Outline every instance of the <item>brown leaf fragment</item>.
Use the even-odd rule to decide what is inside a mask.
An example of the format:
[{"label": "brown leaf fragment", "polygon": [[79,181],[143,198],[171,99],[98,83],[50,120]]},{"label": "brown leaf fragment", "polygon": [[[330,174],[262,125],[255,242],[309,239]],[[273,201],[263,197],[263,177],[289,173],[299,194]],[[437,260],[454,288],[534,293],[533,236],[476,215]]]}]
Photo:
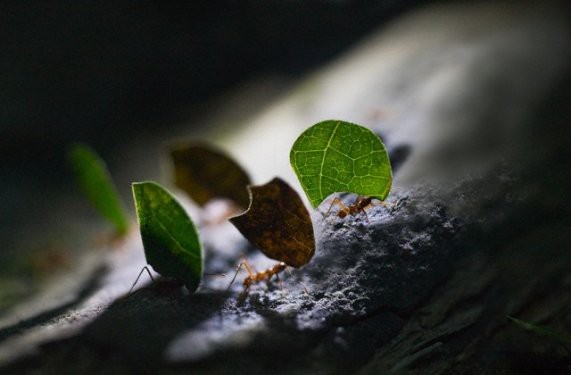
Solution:
[{"label": "brown leaf fragment", "polygon": [[298,268],[308,263],[314,255],[315,249],[315,241],[312,223],[309,213],[298,194],[286,183],[281,179],[276,177],[265,185],[249,186],[251,202],[248,210],[244,214],[229,219],[232,223],[252,244],[258,248],[268,257],[285,263],[290,266]]},{"label": "brown leaf fragment", "polygon": [[174,165],[174,176],[176,186],[183,190],[198,204],[202,206],[212,199],[217,198],[229,199],[242,208],[246,208],[249,203],[249,198],[247,187],[251,182],[249,176],[237,162],[221,151],[205,143],[194,141],[175,144],[170,150],[171,159]]}]

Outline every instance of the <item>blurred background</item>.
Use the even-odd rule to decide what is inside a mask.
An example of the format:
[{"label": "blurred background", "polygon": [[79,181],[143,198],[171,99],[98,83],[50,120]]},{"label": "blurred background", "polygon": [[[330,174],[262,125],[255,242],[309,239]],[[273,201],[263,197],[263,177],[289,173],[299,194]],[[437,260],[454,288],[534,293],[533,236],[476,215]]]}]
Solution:
[{"label": "blurred background", "polygon": [[[191,1],[85,2],[57,0],[53,1],[3,1],[0,5],[0,46],[0,159],[0,308],[3,294],[21,295],[34,288],[29,285],[50,275],[54,269],[70,267],[76,254],[107,227],[79,193],[66,162],[66,147],[73,141],[84,141],[97,150],[108,164],[126,204],[131,208],[130,182],[164,178],[161,157],[164,142],[180,137],[204,137],[226,148],[252,171],[255,183],[264,182],[276,173],[291,177],[287,157],[292,141],[300,131],[318,121],[338,117],[383,130],[391,143],[414,144],[418,163],[403,171],[402,183],[413,178],[430,152],[446,133],[447,145],[466,151],[472,148],[477,158],[495,157],[492,150],[506,146],[495,135],[511,138],[510,130],[545,98],[568,89],[569,46],[568,6],[565,1],[531,2],[455,2],[420,0],[351,0]],[[480,143],[462,144],[453,135],[468,132],[486,145],[484,154]],[[477,131],[481,124],[497,126],[497,134]],[[419,124],[436,124],[423,128]]]},{"label": "blurred background", "polygon": [[0,4],[1,42],[0,99],[0,239],[0,274],[22,273],[22,267],[45,257],[63,247],[78,245],[100,220],[83,199],[75,185],[65,159],[66,147],[73,141],[86,142],[95,148],[107,162],[127,203],[131,206],[130,181],[158,178],[160,143],[179,135],[189,135],[213,125],[203,120],[207,116],[230,112],[223,118],[227,128],[237,127],[243,120],[273,98],[280,95],[303,75],[337,56],[372,30],[424,1],[225,1],[191,2],[187,1],[91,2],[59,1],[4,1]]}]

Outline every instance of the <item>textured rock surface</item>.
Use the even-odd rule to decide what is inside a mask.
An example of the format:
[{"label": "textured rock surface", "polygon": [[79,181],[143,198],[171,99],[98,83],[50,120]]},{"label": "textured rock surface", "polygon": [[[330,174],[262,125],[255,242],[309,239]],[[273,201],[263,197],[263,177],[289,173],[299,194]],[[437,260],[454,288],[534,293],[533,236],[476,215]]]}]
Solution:
[{"label": "textured rock surface", "polygon": [[[395,108],[417,109],[388,125],[379,121],[378,130],[385,134],[391,152],[402,157],[388,207],[375,206],[367,210],[367,215],[343,219],[322,213],[328,209],[326,202],[313,215],[318,243],[315,257],[304,267],[283,276],[283,283],[256,286],[242,301],[239,281],[226,291],[229,277],[206,276],[198,293],[191,295],[173,285],[157,283],[125,296],[143,254],[136,235],[106,260],[107,271],[87,272],[68,305],[54,306],[50,315],[45,313],[2,325],[0,329],[0,357],[5,361],[4,373],[23,372],[151,372],[159,370],[184,373],[421,373],[561,373],[569,370],[569,354],[554,342],[522,331],[506,322],[506,314],[544,324],[564,332],[571,332],[570,259],[568,248],[571,238],[569,118],[568,53],[553,48],[568,29],[558,28],[552,8],[489,7],[469,9],[490,24],[462,30],[476,40],[477,49],[464,51],[476,59],[463,57],[450,77],[450,67],[440,67],[442,51],[457,51],[457,45],[438,33],[425,35],[424,43],[440,45],[440,56],[424,51],[425,65],[394,70],[404,91],[419,89],[409,100],[395,101]],[[260,268],[273,264],[245,243],[227,223],[207,226],[205,219],[202,231],[206,247],[208,273],[229,272],[244,251],[252,264]],[[371,109],[372,101],[356,105],[390,79],[372,74],[371,86],[354,92],[353,107],[345,102],[345,115]],[[507,55],[490,65],[488,79],[469,79],[472,65],[491,60],[499,50]],[[517,46],[551,52],[527,65]],[[502,77],[507,88],[500,104],[490,102],[496,81]],[[525,39],[538,25],[549,25],[559,32],[542,34],[542,39]],[[403,24],[418,31],[434,18],[434,13]],[[452,29],[458,26],[458,10],[439,10]],[[341,67],[320,83],[324,86],[345,76]],[[513,28],[503,29],[502,17],[518,15]],[[320,99],[309,105],[313,114],[320,112]],[[365,69],[356,63],[356,77]],[[485,17],[503,11],[491,21]],[[426,80],[417,83],[414,72]],[[519,62],[518,69],[513,69],[512,60]],[[465,84],[458,95],[458,82]],[[391,96],[385,91],[375,97]],[[522,86],[511,85],[518,78]]]}]

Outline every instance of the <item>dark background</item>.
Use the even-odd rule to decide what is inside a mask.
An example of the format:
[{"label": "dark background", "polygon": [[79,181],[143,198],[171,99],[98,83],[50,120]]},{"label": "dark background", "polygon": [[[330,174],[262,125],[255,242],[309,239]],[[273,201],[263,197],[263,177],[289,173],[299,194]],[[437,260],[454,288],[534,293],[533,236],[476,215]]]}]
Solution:
[{"label": "dark background", "polygon": [[[92,140],[96,145],[128,141],[128,128],[166,125],[190,107],[232,85],[264,72],[279,73],[296,76],[334,56],[384,21],[422,1],[227,1],[185,2],[181,1],[93,2],[66,1],[30,2],[12,1],[1,4],[2,44],[1,150],[3,160],[52,156],[53,145],[80,139]],[[33,148],[33,152],[20,153],[22,146]]]},{"label": "dark background", "polygon": [[64,220],[51,213],[65,202],[52,193],[67,194],[73,181],[65,162],[65,148],[72,141],[83,141],[94,147],[112,168],[121,161],[117,149],[129,142],[133,134],[173,126],[186,120],[188,114],[225,90],[258,75],[275,74],[294,79],[332,58],[390,19],[427,1],[205,1],[106,1],[60,1],[3,1],[0,5],[0,149],[2,185],[0,189],[0,235],[4,244],[0,251],[0,258],[8,259],[18,252],[18,238],[33,237],[46,230],[45,223]]}]

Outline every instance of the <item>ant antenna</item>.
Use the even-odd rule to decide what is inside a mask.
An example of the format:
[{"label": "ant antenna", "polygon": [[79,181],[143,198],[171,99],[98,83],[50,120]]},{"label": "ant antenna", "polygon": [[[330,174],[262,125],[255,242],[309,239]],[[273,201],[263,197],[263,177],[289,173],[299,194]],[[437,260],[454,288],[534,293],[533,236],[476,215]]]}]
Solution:
[{"label": "ant antenna", "polygon": [[131,293],[133,289],[136,285],[144,271],[147,271],[148,274],[153,283],[155,283],[156,282],[147,266],[144,266],[141,270],[135,281],[129,290],[128,294],[132,294]]}]

